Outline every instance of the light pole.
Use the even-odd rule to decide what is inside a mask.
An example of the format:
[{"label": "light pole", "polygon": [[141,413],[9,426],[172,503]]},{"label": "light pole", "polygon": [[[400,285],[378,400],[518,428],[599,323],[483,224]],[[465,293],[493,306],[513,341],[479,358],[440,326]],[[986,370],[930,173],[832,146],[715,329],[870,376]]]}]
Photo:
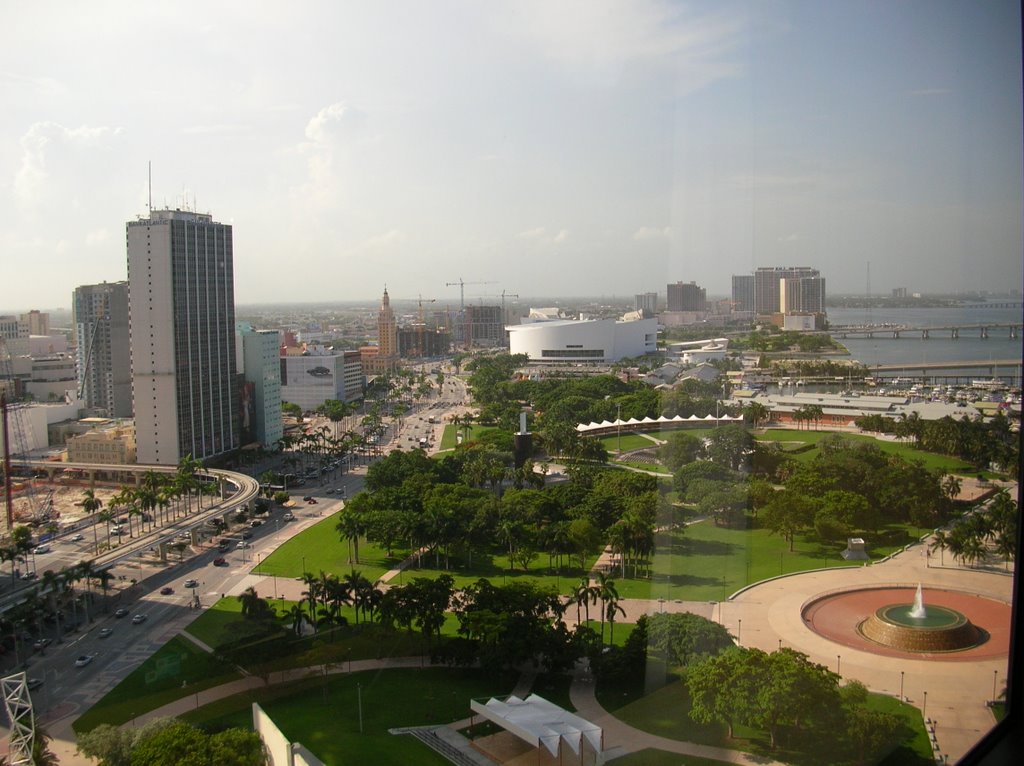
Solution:
[{"label": "light pole", "polygon": [[837,675],[841,675],[841,655],[837,655]]},{"label": "light pole", "polygon": [[993,704],[996,700],[997,678],[998,674],[998,670],[993,670],[993,687],[992,698]]},{"label": "light pole", "polygon": [[925,719],[927,724],[927,718],[925,717],[926,713],[927,697],[927,691],[923,691],[923,698],[922,715]]},{"label": "light pole", "polygon": [[739,646],[741,643],[741,635],[742,623],[742,619],[738,619],[737,643]]},{"label": "light pole", "polygon": [[900,702],[904,701],[904,671],[900,671]]},{"label": "light pole", "polygon": [[358,705],[359,723],[359,728],[361,735],[363,732],[363,718],[362,714],[361,691],[361,684],[357,684]]}]

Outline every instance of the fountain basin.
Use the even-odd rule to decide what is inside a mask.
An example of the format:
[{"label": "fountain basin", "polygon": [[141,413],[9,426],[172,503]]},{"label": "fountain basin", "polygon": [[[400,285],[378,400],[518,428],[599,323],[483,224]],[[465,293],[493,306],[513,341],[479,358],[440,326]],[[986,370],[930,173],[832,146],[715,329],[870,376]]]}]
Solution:
[{"label": "fountain basin", "polygon": [[858,625],[858,632],[864,637],[878,644],[910,652],[948,652],[964,650],[976,646],[984,640],[984,635],[964,614],[948,607],[929,605],[926,616],[922,618],[910,616],[915,606],[911,604],[891,604],[880,608]]}]

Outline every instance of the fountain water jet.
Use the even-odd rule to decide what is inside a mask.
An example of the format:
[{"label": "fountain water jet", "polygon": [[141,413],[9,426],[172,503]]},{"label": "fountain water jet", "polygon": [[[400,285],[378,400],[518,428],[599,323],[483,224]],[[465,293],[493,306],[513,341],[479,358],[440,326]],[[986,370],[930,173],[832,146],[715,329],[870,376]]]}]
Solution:
[{"label": "fountain water jet", "polygon": [[911,610],[909,611],[908,616],[914,619],[927,619],[927,611],[924,605],[922,587],[919,582],[916,592],[913,606]]}]

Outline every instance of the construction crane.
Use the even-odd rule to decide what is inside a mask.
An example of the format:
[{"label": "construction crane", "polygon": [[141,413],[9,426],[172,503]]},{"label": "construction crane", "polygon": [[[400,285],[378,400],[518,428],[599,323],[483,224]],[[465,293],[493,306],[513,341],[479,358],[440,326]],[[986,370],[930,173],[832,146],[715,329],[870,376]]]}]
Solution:
[{"label": "construction crane", "polygon": [[472,338],[467,332],[468,327],[465,310],[464,293],[464,289],[465,285],[473,285],[494,284],[493,281],[464,282],[461,277],[457,282],[446,282],[446,286],[454,286],[456,285],[460,287],[460,309],[462,318],[463,332],[463,341],[466,349],[470,348],[472,343]]}]

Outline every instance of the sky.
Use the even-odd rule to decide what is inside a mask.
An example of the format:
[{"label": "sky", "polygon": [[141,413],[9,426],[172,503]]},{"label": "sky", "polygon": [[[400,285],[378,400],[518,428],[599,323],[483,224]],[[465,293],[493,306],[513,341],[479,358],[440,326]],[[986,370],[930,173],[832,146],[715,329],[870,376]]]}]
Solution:
[{"label": "sky", "polygon": [[696,281],[712,295],[728,295],[732,276],[763,266],[812,266],[826,278],[829,293],[931,292],[1020,289],[1022,282],[1021,28],[1019,3],[981,0],[683,2],[559,0],[389,2],[0,2],[0,311],[67,307],[77,285],[126,279],[125,222],[147,214],[149,162],[154,208],[186,206],[233,225],[236,303],[363,300],[381,294],[456,304],[463,279],[467,302],[502,294],[612,296],[664,290],[667,282]]}]

